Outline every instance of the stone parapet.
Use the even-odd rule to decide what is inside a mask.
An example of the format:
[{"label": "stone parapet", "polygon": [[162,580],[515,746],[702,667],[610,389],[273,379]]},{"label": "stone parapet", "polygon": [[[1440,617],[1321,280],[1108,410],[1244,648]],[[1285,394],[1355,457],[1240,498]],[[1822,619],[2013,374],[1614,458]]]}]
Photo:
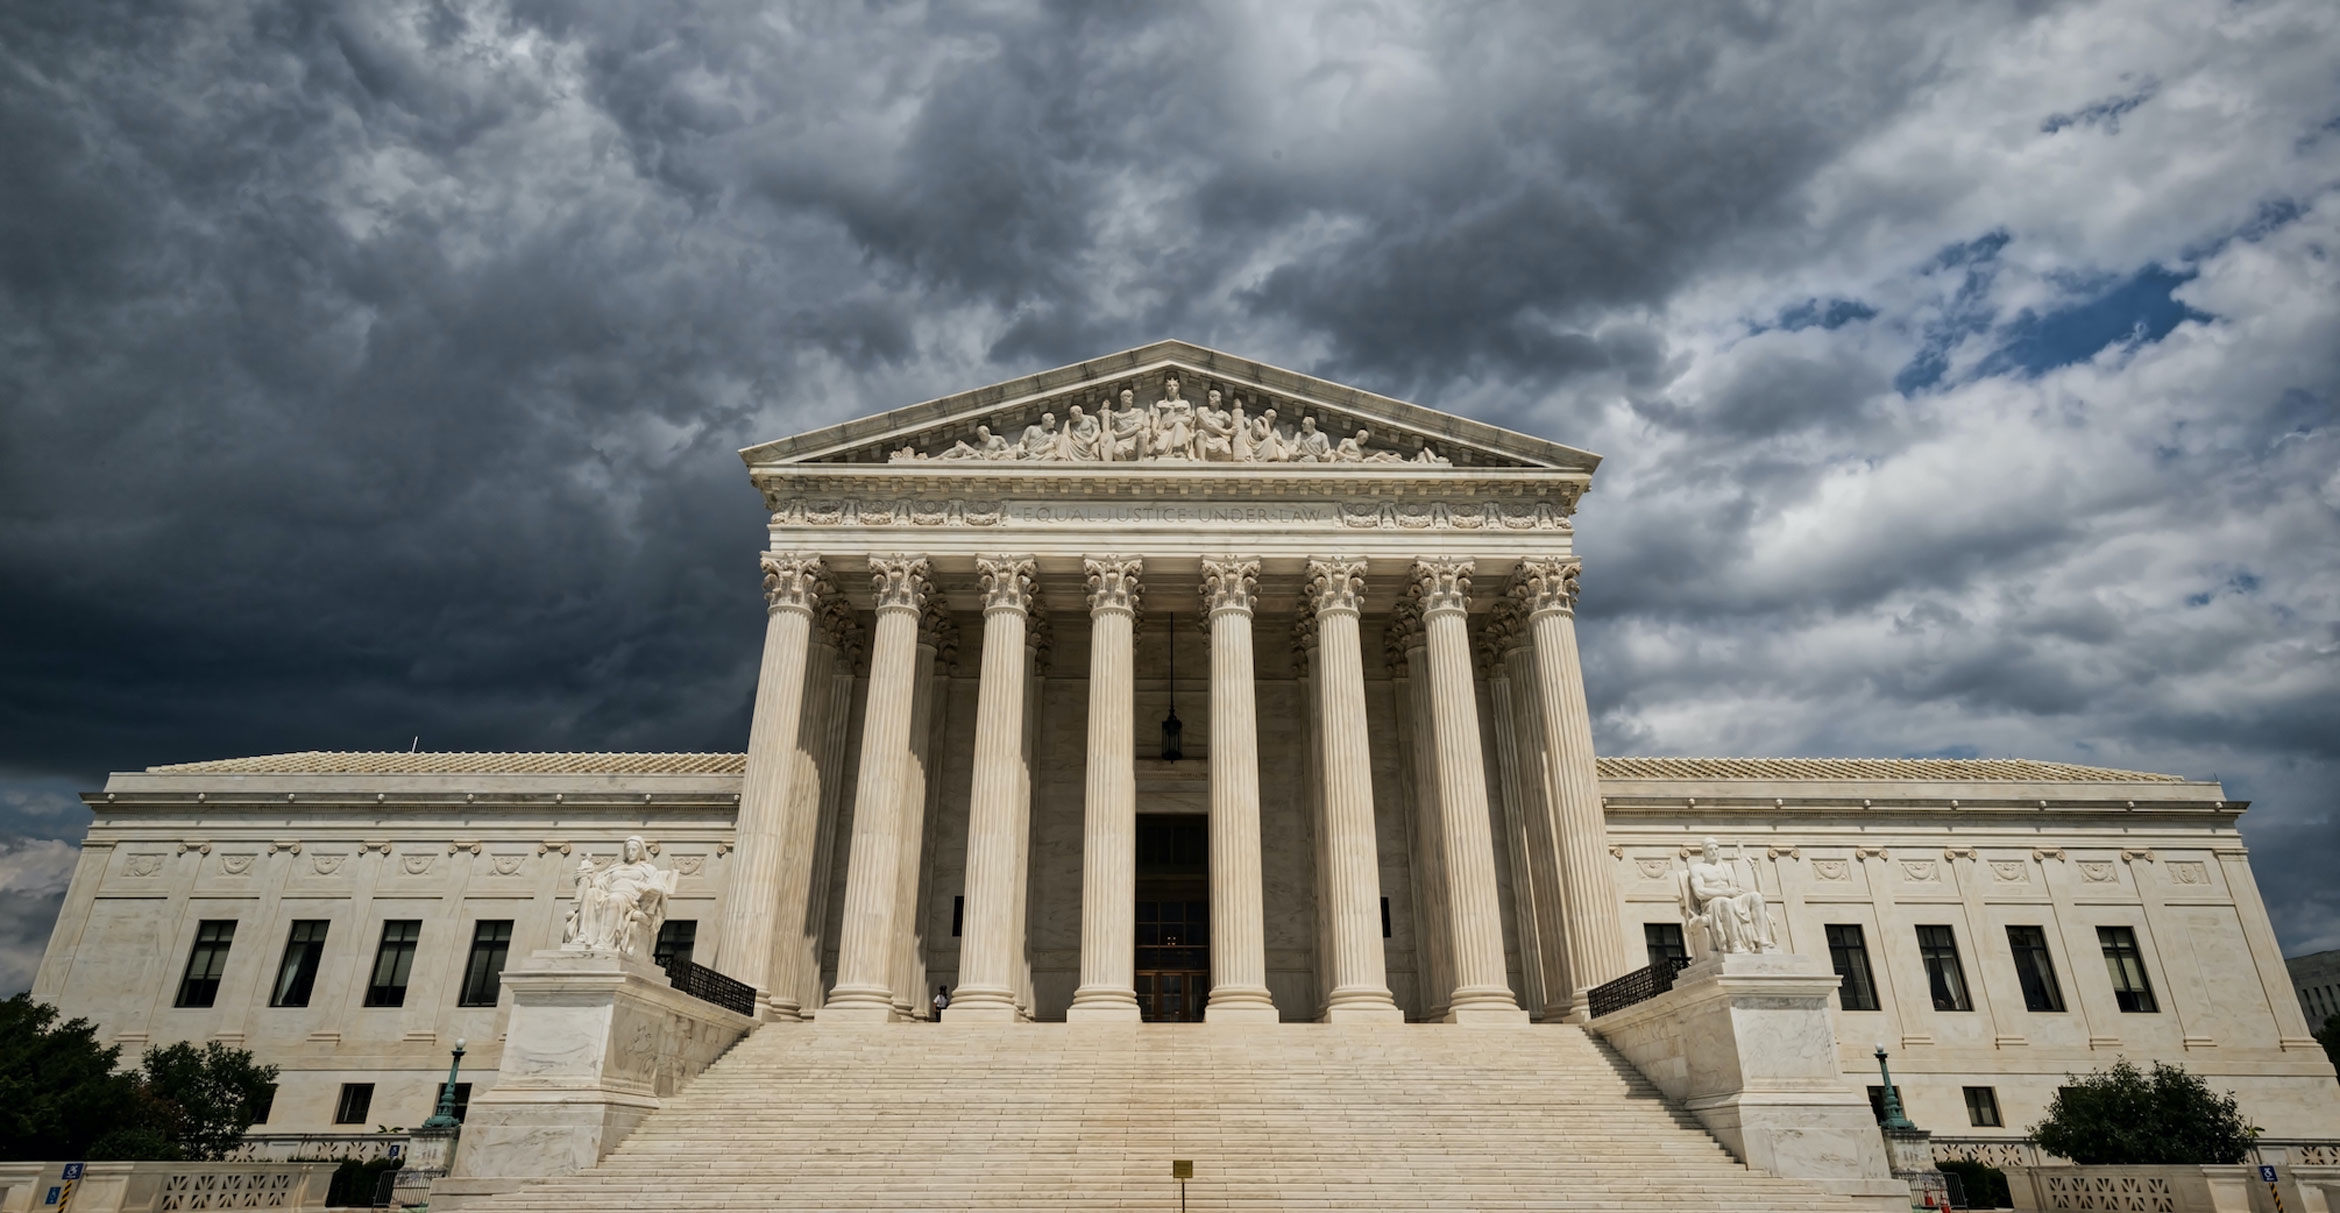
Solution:
[{"label": "stone parapet", "polygon": [[1776,1175],[1804,1179],[1882,1210],[1907,1209],[1910,1189],[1892,1176],[1884,1145],[1866,1100],[1838,1070],[1829,999],[1840,983],[1823,957],[1777,954],[1714,954],[1680,972],[1671,991],[1592,1021],[1590,1027],[1670,1098],[1679,1102],[1742,1162]]}]

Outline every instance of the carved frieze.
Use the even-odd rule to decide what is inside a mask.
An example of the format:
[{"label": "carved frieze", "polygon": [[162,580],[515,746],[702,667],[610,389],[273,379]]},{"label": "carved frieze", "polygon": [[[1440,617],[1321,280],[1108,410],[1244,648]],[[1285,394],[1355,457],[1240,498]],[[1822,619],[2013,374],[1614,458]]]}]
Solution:
[{"label": "carved frieze", "polygon": [[1151,524],[1273,527],[1311,525],[1367,530],[1457,530],[1573,532],[1569,504],[1558,498],[1506,501],[1387,500],[1375,499],[1330,502],[1222,502],[1013,501],[959,498],[789,498],[773,501],[771,521],[776,526],[824,528],[940,528]]},{"label": "carved frieze", "polygon": [[1829,882],[1840,882],[1849,880],[1849,861],[1842,859],[1814,859],[1812,863],[1812,869],[1816,879]]},{"label": "carved frieze", "polygon": [[1344,527],[1360,529],[1385,529],[1542,530],[1573,531],[1568,504],[1550,499],[1516,502],[1374,501],[1348,501],[1337,504],[1339,520]]}]

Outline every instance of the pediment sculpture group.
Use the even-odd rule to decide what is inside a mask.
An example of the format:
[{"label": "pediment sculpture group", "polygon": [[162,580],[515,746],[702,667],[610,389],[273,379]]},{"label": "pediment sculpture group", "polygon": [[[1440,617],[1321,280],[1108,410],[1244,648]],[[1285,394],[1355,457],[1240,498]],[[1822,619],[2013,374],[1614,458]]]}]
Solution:
[{"label": "pediment sculpture group", "polygon": [[1395,452],[1369,450],[1370,431],[1362,428],[1341,439],[1319,429],[1316,418],[1301,416],[1297,428],[1279,425],[1275,408],[1250,415],[1241,399],[1225,405],[1221,391],[1213,387],[1201,404],[1184,399],[1178,377],[1166,378],[1164,399],[1148,405],[1136,405],[1134,389],[1119,392],[1120,407],[1102,406],[1093,414],[1074,404],[1060,427],[1054,412],[1045,413],[1013,440],[980,424],[972,441],[962,441],[931,458],[907,446],[894,452],[890,461],[955,460],[1079,462],[1131,462],[1151,460],[1252,463],[1451,465],[1427,446],[1410,460]]}]

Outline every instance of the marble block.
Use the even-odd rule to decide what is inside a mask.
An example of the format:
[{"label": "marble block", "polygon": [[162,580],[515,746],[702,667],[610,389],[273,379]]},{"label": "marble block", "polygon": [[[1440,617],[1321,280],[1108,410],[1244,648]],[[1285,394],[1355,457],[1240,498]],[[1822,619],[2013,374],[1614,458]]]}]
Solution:
[{"label": "marble block", "polygon": [[1669,1097],[1678,1101],[1744,1163],[1774,1174],[1807,1180],[1881,1210],[1908,1208],[1909,1187],[1892,1176],[1884,1143],[1866,1099],[1839,1070],[1830,999],[1841,982],[1825,958],[1789,953],[1712,954],[1683,970],[1669,992],[1592,1021],[1591,1026]]},{"label": "marble block", "polygon": [[514,998],[498,1085],[472,1100],[450,1179],[433,1187],[477,1187],[453,1181],[533,1178],[573,1173],[594,1165],[663,1102],[755,1027],[752,1019],[674,990],[663,972],[645,961],[611,952],[545,950],[504,973],[502,983]]}]

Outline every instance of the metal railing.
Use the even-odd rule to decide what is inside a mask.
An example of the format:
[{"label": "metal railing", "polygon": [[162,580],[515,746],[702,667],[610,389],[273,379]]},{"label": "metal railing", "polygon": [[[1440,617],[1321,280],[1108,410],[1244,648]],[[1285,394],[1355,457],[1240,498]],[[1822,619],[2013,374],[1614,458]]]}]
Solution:
[{"label": "metal railing", "polygon": [[1690,963],[1688,958],[1668,957],[1588,991],[1589,1013],[1595,1019],[1626,1008],[1670,990],[1678,973]]},{"label": "metal railing", "polygon": [[756,1012],[754,988],[708,967],[686,960],[675,960],[666,967],[671,986],[680,992],[743,1015],[754,1016]]}]

